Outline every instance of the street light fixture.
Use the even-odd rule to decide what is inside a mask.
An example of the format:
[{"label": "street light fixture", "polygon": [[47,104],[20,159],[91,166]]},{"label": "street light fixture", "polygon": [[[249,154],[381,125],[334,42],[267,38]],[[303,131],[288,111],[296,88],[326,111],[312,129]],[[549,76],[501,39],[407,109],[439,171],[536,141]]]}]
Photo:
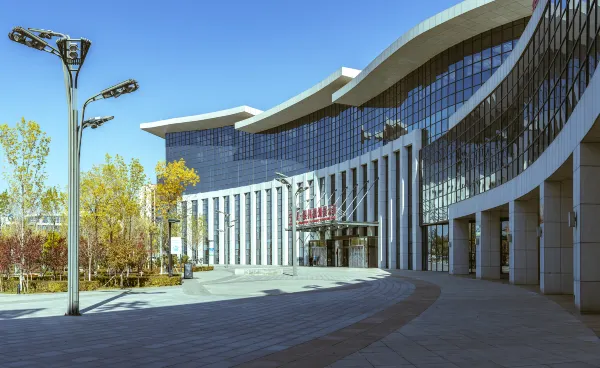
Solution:
[{"label": "street light fixture", "polygon": [[233,221],[230,220],[231,214],[223,211],[217,210],[217,212],[223,214],[225,217],[226,224],[225,225],[226,230],[220,230],[219,228],[219,232],[224,232],[225,234],[225,241],[226,247],[225,256],[225,267],[227,268],[229,263],[228,262],[230,259],[229,255],[230,247],[230,238],[229,229],[235,226],[236,222],[238,221],[237,219]]},{"label": "street light fixture", "polygon": [[[68,303],[66,315],[80,315],[79,308],[79,275],[78,254],[79,232],[79,202],[80,150],[81,134],[83,129],[88,126],[93,128],[102,124],[86,124],[84,117],[85,108],[89,102],[97,100],[97,95],[87,101],[83,107],[81,119],[83,123],[79,124],[79,113],[77,107],[77,99],[78,77],[91,45],[91,41],[84,38],[74,39],[68,35],[48,30],[29,28],[15,27],[8,35],[9,39],[34,49],[52,54],[60,58],[62,62],[69,116],[68,125],[68,167],[69,171],[68,178]],[[101,98],[121,96],[121,94],[135,91],[138,86],[136,81],[129,80],[101,92]],[[56,48],[50,45],[45,39],[57,38]]]},{"label": "street light fixture", "polygon": [[95,129],[101,126],[106,122],[114,119],[114,116],[105,116],[101,117],[96,117],[88,119],[84,121],[81,128],[82,130],[88,127]]},{"label": "street light fixture", "polygon": [[171,250],[171,225],[174,223],[179,223],[180,221],[179,219],[175,219],[169,218],[168,221],[168,235],[169,239],[168,256],[168,263],[169,261],[168,268],[168,276],[171,277],[173,276],[173,260]]},{"label": "street light fixture", "polygon": [[[298,261],[296,243],[296,225],[297,219],[296,200],[296,196],[308,189],[308,187],[299,187],[296,191],[293,198],[291,206],[292,206],[291,213],[292,211],[292,251],[293,257],[292,261],[293,269],[293,276],[298,276],[297,269],[297,265]],[[288,187],[288,190],[294,190],[296,186],[294,176],[291,179],[284,174],[276,172],[277,178],[276,176],[275,180],[284,185]]]}]

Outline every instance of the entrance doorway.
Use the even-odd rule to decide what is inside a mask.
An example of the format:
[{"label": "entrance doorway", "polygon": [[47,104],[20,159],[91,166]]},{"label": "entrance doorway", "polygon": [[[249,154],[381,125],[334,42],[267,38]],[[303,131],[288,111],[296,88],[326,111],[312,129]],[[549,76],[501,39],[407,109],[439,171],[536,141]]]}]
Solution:
[{"label": "entrance doorway", "polygon": [[509,219],[507,218],[501,218],[501,237],[500,260],[500,265],[501,277],[508,277],[510,270],[509,259],[510,261],[510,245],[508,240],[510,232]]},{"label": "entrance doorway", "polygon": [[476,273],[476,251],[477,247],[476,242],[476,221],[470,221],[469,224],[469,273],[473,274]]}]

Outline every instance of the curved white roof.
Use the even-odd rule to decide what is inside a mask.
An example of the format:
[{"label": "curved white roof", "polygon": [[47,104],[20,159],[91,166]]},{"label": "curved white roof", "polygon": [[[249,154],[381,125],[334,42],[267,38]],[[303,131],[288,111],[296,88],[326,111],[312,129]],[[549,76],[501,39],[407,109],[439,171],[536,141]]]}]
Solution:
[{"label": "curved white roof", "polygon": [[279,126],[331,105],[331,94],[349,82],[361,72],[359,70],[342,67],[316,85],[294,97],[258,115],[235,124],[235,128],[246,132],[255,133]]},{"label": "curved white roof", "polygon": [[180,132],[187,131],[202,130],[234,125],[237,122],[254,116],[263,112],[262,111],[248,106],[241,106],[233,108],[214,112],[191,116],[170,119],[154,122],[144,123],[140,125],[141,129],[160,137],[165,138],[166,133]]},{"label": "curved white roof", "polygon": [[387,89],[417,68],[439,53],[460,42],[501,25],[532,15],[532,0],[466,0],[426,20],[414,27],[398,39],[371,62],[356,78],[334,93],[332,97],[332,102],[349,105],[359,106]]}]

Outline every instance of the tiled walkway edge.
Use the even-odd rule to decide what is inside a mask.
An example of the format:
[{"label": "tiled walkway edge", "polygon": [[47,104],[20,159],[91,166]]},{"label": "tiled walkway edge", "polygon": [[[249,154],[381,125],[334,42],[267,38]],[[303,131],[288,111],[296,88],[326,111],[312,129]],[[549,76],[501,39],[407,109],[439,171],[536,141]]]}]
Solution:
[{"label": "tiled walkway edge", "polygon": [[440,288],[436,285],[425,281],[408,278],[398,277],[412,283],[415,287],[415,291],[404,300],[386,309],[347,327],[318,338],[239,365],[237,367],[249,368],[254,367],[324,367],[358,351],[394,332],[418,316],[435,302],[440,294]]}]

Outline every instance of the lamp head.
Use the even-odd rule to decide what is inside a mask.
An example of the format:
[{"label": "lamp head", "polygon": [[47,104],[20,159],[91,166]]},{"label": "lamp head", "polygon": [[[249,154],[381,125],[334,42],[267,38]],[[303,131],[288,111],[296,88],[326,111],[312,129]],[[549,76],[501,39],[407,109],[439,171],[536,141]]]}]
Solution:
[{"label": "lamp head", "polygon": [[62,38],[57,41],[58,50],[59,48],[60,55],[64,62],[70,69],[73,68],[81,67],[84,62],[88,52],[91,45],[91,41],[83,38],[79,39],[72,39]]},{"label": "lamp head", "polygon": [[9,39],[13,41],[27,46],[44,52],[46,48],[49,47],[48,43],[40,37],[29,31],[21,27],[15,27],[8,35]]},{"label": "lamp head", "polygon": [[178,223],[181,221],[178,219],[169,218],[168,221],[168,223]]},{"label": "lamp head", "polygon": [[105,116],[101,117],[95,117],[88,119],[85,120],[82,125],[82,129],[85,129],[86,127],[90,127],[93,129],[95,129],[101,126],[106,122],[111,120],[114,119],[114,116]]},{"label": "lamp head", "polygon": [[124,94],[131,93],[135,91],[139,88],[137,81],[130,79],[116,85],[106,89],[99,93],[104,99],[113,97],[116,98]]}]

